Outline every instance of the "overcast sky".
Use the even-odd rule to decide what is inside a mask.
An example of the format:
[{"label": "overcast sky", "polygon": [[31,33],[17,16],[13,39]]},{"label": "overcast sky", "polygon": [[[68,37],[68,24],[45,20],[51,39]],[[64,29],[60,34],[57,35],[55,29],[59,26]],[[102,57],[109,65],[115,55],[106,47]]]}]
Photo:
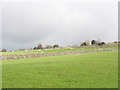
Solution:
[{"label": "overcast sky", "polygon": [[58,44],[62,46],[73,45],[79,45],[81,41],[82,42],[87,40],[96,39],[94,40],[101,39],[101,41],[110,42],[114,41],[118,39],[118,5],[117,1],[113,0],[96,0],[98,1],[92,0],[62,0],[39,0],[39,2],[36,1],[38,0],[30,0],[31,2],[27,0],[23,1],[18,0],[18,2],[14,2],[14,0],[10,0],[13,2],[7,2],[9,1],[5,0],[5,2],[1,4],[0,12],[0,29],[2,26],[2,40],[1,37],[2,43],[2,47],[7,49],[8,50],[13,50],[23,48],[31,48],[38,44],[39,43],[43,44],[44,46],[48,44],[52,45],[54,44]]}]

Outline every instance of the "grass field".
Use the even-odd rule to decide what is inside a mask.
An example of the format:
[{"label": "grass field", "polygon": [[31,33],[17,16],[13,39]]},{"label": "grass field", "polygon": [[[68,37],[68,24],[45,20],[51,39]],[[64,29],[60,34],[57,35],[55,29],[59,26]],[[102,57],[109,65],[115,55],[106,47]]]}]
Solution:
[{"label": "grass field", "polygon": [[9,60],[3,61],[3,88],[117,88],[118,86],[118,56],[117,51],[112,51],[110,52],[105,52],[93,53],[76,55],[56,56],[46,57],[31,59],[11,60]]}]

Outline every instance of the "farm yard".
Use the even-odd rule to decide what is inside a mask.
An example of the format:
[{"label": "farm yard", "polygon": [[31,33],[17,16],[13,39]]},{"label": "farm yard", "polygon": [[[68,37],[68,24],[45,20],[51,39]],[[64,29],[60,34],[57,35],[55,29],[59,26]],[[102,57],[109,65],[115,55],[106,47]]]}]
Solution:
[{"label": "farm yard", "polygon": [[[15,52],[3,52],[2,58],[3,58],[2,64],[3,74],[2,73],[3,79],[3,88],[117,88],[118,86],[118,50],[117,43],[116,45],[112,45],[105,47],[94,47],[64,48],[60,48],[44,50],[23,51]],[[16,57],[21,56],[18,58],[8,59],[4,58],[5,57],[10,57],[8,56],[12,56]],[[23,55],[27,56],[24,58],[20,58]],[[33,57],[34,55],[38,55],[37,57]],[[33,55],[32,57],[30,56]]]}]

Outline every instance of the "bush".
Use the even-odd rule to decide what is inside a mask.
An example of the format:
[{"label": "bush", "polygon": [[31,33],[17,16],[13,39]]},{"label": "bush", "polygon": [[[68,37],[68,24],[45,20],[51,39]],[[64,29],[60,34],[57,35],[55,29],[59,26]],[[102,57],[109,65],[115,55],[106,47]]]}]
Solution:
[{"label": "bush", "polygon": [[36,48],[38,49],[42,49],[42,45],[40,44],[38,44]]},{"label": "bush", "polygon": [[52,46],[54,47],[52,48],[55,48],[60,47],[58,46],[60,45],[56,44]]},{"label": "bush", "polygon": [[101,46],[105,44],[105,42],[102,42],[98,43],[98,46]]},{"label": "bush", "polygon": [[38,48],[34,47],[33,49],[36,50]]},{"label": "bush", "polygon": [[42,45],[40,44],[37,45],[37,46],[33,48],[34,50],[39,49],[43,49]]},{"label": "bush", "polygon": [[114,41],[114,43],[119,43],[116,41]]},{"label": "bush", "polygon": [[97,42],[98,41],[92,40],[91,43],[93,45],[95,45]]},{"label": "bush", "polygon": [[52,48],[52,46],[50,45],[46,45],[45,49],[46,48]]},{"label": "bush", "polygon": [[1,52],[6,52],[7,50],[6,49],[2,49]]}]

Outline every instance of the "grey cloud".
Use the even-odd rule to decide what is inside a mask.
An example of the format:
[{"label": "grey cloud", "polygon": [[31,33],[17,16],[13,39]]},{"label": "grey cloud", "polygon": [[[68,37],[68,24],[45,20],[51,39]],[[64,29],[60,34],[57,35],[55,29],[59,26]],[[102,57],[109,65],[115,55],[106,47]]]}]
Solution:
[{"label": "grey cloud", "polygon": [[33,3],[26,3],[8,4],[4,4],[2,8],[3,10],[3,14],[2,12],[3,18],[3,22],[2,20],[3,28],[3,47],[9,49],[15,49],[31,47],[39,42],[45,45],[48,44],[53,44],[57,43],[61,45],[71,45],[80,44],[81,41],[92,39],[100,39],[107,42],[117,40],[117,36],[118,32],[117,27],[117,7],[115,4],[111,3],[83,3],[77,2],[71,1],[73,2],[67,2],[63,3],[62,1],[60,2],[53,2],[47,1],[49,2]]}]

